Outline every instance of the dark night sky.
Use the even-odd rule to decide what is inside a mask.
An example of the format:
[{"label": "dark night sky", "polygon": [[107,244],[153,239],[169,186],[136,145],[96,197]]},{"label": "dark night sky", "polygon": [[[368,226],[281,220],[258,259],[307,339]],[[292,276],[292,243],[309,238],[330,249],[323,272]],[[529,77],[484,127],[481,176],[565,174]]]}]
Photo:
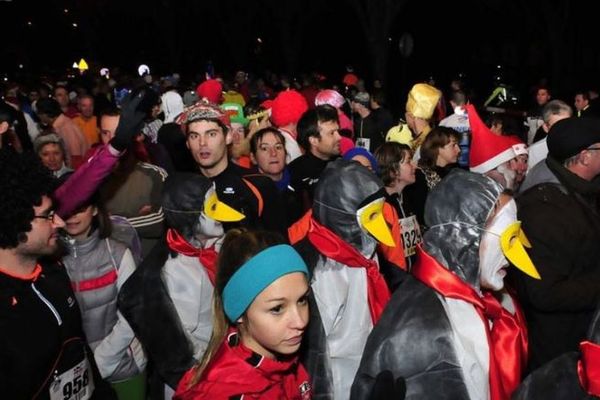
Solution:
[{"label": "dark night sky", "polygon": [[[297,72],[317,70],[338,80],[346,64],[352,64],[360,75],[368,78],[371,74],[367,40],[349,0],[243,1],[236,0],[211,2],[189,0],[167,1],[52,0],[41,2],[30,0],[0,1],[3,44],[0,72],[13,76],[20,63],[24,65],[22,72],[32,75],[65,71],[75,60],[83,56],[94,66],[118,66],[131,71],[140,63],[147,63],[157,76],[176,71],[189,76],[202,73],[208,59],[212,59],[219,73],[242,68],[257,72],[266,68],[285,73],[287,67],[282,49],[287,46],[278,27],[280,16],[287,15],[301,39],[297,53]],[[408,0],[394,21],[391,33],[388,86],[404,90],[410,83],[433,75],[442,87],[460,71],[479,85],[491,84],[495,65],[503,64],[507,80],[525,91],[545,76],[558,91],[567,94],[576,87],[596,80],[600,62],[600,41],[596,41],[595,22],[586,2],[559,0],[548,1],[538,0],[467,0],[460,2],[420,2]],[[414,37],[414,51],[408,59],[401,58],[397,47],[399,36],[407,32]],[[262,39],[260,53],[256,53],[258,36]]]}]

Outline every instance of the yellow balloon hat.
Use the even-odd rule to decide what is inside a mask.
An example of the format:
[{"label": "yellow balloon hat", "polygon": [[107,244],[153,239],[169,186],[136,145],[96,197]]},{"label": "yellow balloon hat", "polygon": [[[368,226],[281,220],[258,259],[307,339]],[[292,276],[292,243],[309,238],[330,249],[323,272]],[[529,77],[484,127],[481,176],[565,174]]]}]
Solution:
[{"label": "yellow balloon hat", "polygon": [[386,135],[385,141],[390,142],[395,142],[403,144],[410,145],[413,139],[411,130],[405,122],[400,122],[399,124],[389,129]]},{"label": "yellow balloon hat", "polygon": [[406,111],[413,115],[415,117],[427,120],[431,118],[436,107],[442,95],[441,91],[430,85],[424,83],[420,83],[414,85],[408,95],[408,99],[406,105]]}]

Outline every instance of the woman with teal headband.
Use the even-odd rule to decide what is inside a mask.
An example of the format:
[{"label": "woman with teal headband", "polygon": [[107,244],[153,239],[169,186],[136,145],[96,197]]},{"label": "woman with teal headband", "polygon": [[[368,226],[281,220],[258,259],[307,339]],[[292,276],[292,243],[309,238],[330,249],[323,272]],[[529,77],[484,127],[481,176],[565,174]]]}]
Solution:
[{"label": "woman with teal headband", "polygon": [[311,398],[310,379],[305,369],[298,361],[298,352],[309,317],[308,302],[308,269],[299,254],[276,233],[256,231],[231,230],[227,235],[221,248],[213,300],[213,333],[208,347],[201,362],[186,373],[179,384],[175,400],[247,398],[304,400]]}]

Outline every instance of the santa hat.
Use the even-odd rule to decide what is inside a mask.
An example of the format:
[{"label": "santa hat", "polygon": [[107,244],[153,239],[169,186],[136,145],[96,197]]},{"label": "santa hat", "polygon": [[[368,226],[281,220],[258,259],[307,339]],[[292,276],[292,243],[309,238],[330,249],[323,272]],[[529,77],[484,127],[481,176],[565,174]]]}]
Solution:
[{"label": "santa hat", "polygon": [[424,83],[420,83],[413,86],[408,95],[406,106],[406,111],[415,117],[427,120],[431,118],[436,107],[442,95],[441,91],[430,85]]},{"label": "santa hat", "polygon": [[214,79],[210,79],[203,82],[196,88],[196,92],[200,100],[201,99],[205,98],[211,103],[218,104],[221,102],[222,94],[222,84],[218,80]]},{"label": "santa hat", "polygon": [[315,105],[317,106],[325,104],[328,104],[336,108],[340,108],[344,105],[345,101],[344,97],[338,92],[334,90],[330,89],[326,89],[320,91],[315,98]]},{"label": "santa hat", "polygon": [[469,155],[469,161],[470,171],[483,174],[492,170],[507,161],[512,159],[517,156],[512,146],[515,144],[514,139],[506,136],[500,136],[495,134],[486,126],[477,113],[473,105],[469,104],[466,107],[472,134],[471,145]]},{"label": "santa hat", "polygon": [[308,110],[308,105],[305,98],[300,93],[295,90],[288,90],[280,93],[277,96],[273,101],[271,112],[271,120],[276,127],[282,127],[292,123],[297,123],[302,115]]}]

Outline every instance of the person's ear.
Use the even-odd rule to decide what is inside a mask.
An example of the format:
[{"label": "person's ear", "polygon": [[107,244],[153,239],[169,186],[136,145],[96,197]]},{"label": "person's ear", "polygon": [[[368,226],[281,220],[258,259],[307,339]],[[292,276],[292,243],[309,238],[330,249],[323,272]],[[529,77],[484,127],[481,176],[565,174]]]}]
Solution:
[{"label": "person's ear", "polygon": [[308,139],[311,146],[317,146],[319,142],[319,138],[314,136],[309,136]]},{"label": "person's ear", "polygon": [[252,153],[250,153],[250,158],[253,165],[257,165],[257,161],[254,154]]},{"label": "person's ear", "polygon": [[227,131],[225,133],[225,141],[226,145],[227,145],[231,144],[233,140],[231,130],[230,128],[227,128]]},{"label": "person's ear", "polygon": [[95,206],[91,207],[93,208],[93,216],[99,215],[98,214],[98,208]]}]

